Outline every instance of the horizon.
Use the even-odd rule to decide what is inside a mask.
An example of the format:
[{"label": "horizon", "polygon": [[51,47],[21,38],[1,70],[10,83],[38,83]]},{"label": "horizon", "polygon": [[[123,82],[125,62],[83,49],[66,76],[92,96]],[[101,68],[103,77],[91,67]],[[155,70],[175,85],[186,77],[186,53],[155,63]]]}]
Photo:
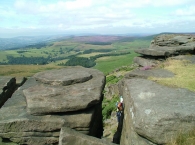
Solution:
[{"label": "horizon", "polygon": [[159,33],[135,33],[113,34],[106,34],[90,33],[81,33],[76,34],[72,33],[68,34],[48,34],[32,35],[21,35],[10,37],[0,37],[0,39],[10,39],[24,37],[81,37],[96,36],[110,36],[125,37],[145,37],[154,35],[167,34],[194,34],[195,36],[195,32],[161,32]]},{"label": "horizon", "polygon": [[100,35],[116,35],[139,34],[158,34],[163,32],[180,33],[188,33],[195,32],[195,5],[194,0],[166,0],[162,1],[148,0],[139,0],[135,1],[131,0],[126,0],[122,1],[118,0],[114,2],[110,0],[99,1],[91,0],[50,0],[46,1],[40,0],[29,1],[25,0],[2,0],[0,3],[0,38],[11,38],[20,36],[61,35],[97,34]]},{"label": "horizon", "polygon": [[[23,37],[42,37],[40,36],[45,37],[69,37],[73,36],[74,37],[81,37],[96,36],[111,36],[126,37],[124,36],[129,37],[141,37],[155,35],[160,34],[162,33],[156,33],[158,34],[154,33],[128,33],[124,34],[126,33],[122,34],[106,34],[90,33],[72,33],[68,34],[48,34],[32,35],[20,35],[12,37],[0,37],[0,39],[9,39]],[[161,32],[164,33],[173,33],[171,32]]]}]

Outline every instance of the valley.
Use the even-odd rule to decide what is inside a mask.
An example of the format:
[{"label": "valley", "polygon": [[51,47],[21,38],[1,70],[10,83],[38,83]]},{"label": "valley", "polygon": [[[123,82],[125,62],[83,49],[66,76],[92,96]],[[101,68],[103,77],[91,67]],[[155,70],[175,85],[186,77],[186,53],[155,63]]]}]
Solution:
[{"label": "valley", "polygon": [[[52,41],[51,40],[44,43],[39,43],[32,45],[30,45],[16,49],[11,49],[0,50],[0,75],[14,75],[14,72],[16,72],[18,76],[18,71],[22,70],[22,67],[26,67],[29,65],[31,69],[29,75],[28,73],[24,76],[31,76],[33,72],[38,72],[35,70],[39,70],[40,67],[46,69],[50,68],[63,67],[70,65],[80,65],[86,67],[92,67],[97,69],[101,71],[106,74],[121,66],[126,65],[131,65],[133,58],[138,55],[133,50],[140,48],[148,47],[153,37],[149,36],[145,37],[121,36],[103,36],[100,35],[96,36],[78,36],[56,39]],[[6,70],[4,69],[6,64]],[[17,65],[17,67],[13,66]],[[18,70],[16,69],[21,68]],[[66,62],[69,61],[69,63]]]}]

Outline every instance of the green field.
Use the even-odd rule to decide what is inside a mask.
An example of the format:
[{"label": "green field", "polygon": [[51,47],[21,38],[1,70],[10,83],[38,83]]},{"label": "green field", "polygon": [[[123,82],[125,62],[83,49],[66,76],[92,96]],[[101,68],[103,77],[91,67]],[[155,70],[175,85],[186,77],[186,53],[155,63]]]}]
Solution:
[{"label": "green field", "polygon": [[123,55],[119,56],[105,57],[104,57],[97,59],[96,63],[97,63],[95,67],[94,68],[99,70],[103,72],[105,74],[107,74],[115,69],[120,67],[123,66],[130,66],[132,64],[133,60],[134,57],[139,55],[137,54],[133,51],[132,50],[131,54]]}]

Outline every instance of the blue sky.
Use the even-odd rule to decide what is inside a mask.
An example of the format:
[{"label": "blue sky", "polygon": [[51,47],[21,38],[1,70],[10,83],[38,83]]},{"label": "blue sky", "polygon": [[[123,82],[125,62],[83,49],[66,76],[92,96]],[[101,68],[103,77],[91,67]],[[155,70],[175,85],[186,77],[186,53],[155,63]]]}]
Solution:
[{"label": "blue sky", "polygon": [[41,35],[66,34],[88,33],[103,34],[118,34],[141,33],[149,33],[172,32],[195,32],[195,4],[194,0],[0,0],[0,37],[13,37],[18,36]]}]

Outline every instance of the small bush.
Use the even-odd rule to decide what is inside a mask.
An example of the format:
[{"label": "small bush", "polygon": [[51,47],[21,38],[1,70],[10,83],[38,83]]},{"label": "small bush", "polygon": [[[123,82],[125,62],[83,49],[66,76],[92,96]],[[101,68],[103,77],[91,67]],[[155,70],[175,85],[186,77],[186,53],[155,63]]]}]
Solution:
[{"label": "small bush", "polygon": [[122,76],[116,77],[115,75],[111,75],[106,77],[106,81],[107,85],[110,84],[115,84],[116,83],[124,77]]},{"label": "small bush", "polygon": [[110,118],[110,116],[112,112],[112,111],[116,110],[116,103],[119,99],[119,96],[114,95],[112,99],[111,100],[107,100],[105,97],[102,104],[102,109],[103,121],[109,118]]}]

